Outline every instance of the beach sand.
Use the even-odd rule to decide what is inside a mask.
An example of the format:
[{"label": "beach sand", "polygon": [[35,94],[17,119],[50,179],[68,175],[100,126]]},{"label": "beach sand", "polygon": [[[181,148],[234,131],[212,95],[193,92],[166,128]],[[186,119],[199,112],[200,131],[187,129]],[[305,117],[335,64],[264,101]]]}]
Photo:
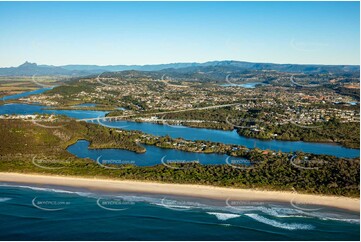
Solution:
[{"label": "beach sand", "polygon": [[239,189],[200,185],[174,184],[125,180],[121,180],[90,178],[71,177],[67,176],[43,175],[30,174],[10,173],[4,173],[0,172],[0,182],[13,182],[18,183],[76,187],[81,188],[98,191],[123,192],[145,193],[167,195],[176,195],[219,200],[271,202],[277,202],[288,203],[292,205],[300,204],[307,205],[319,205],[360,212],[360,199],[344,197],[301,194],[295,192],[267,191],[252,189]]}]

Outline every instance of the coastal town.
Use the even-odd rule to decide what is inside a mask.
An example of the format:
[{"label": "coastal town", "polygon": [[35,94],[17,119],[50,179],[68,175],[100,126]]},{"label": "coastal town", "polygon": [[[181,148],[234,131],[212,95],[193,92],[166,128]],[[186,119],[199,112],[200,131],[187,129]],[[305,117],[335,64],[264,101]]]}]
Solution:
[{"label": "coastal town", "polygon": [[0,96],[0,241],[360,241],[360,2],[356,1],[76,1],[11,1],[0,1]]},{"label": "coastal town", "polygon": [[[256,88],[245,88],[241,86],[223,86],[213,82],[209,83],[190,81],[178,81],[172,78],[172,82],[179,85],[169,85],[140,73],[138,77],[124,73],[119,73],[119,78],[83,78],[76,82],[67,86],[56,88],[49,93],[19,99],[27,103],[38,103],[43,105],[67,109],[72,108],[73,104],[90,103],[97,105],[92,109],[105,108],[112,110],[123,108],[121,115],[130,116],[159,112],[176,111],[201,108],[227,104],[236,104],[233,109],[246,112],[251,109],[259,109],[266,110],[270,108],[284,110],[283,117],[272,111],[274,118],[281,123],[296,120],[301,124],[308,124],[326,121],[333,117],[338,118],[343,122],[359,122],[358,98],[338,93],[337,89],[341,87],[346,88],[351,86],[353,90],[360,91],[351,83],[343,84],[332,79],[329,83],[334,83],[334,87],[329,88],[325,87],[301,88],[288,81],[282,83],[282,86],[268,84],[264,86],[260,85]],[[280,83],[284,79],[283,75],[278,74],[279,78],[276,83]],[[243,79],[231,81],[238,82]],[[258,79],[259,84],[263,79]]]},{"label": "coastal town", "polygon": [[[44,106],[48,109],[65,110],[97,110],[107,112],[103,120],[108,121],[119,121],[123,120],[154,123],[164,125],[182,125],[194,127],[228,130],[237,129],[240,135],[265,139],[298,140],[309,140],[324,142],[339,142],[351,147],[358,147],[359,139],[352,132],[360,123],[358,78],[341,75],[324,75],[320,78],[313,78],[313,75],[292,75],[288,73],[272,72],[264,72],[257,80],[247,74],[231,78],[227,75],[224,80],[215,78],[221,74],[208,75],[206,80],[187,79],[182,76],[171,77],[172,73],[166,74],[155,72],[126,71],[105,74],[92,77],[80,77],[41,94],[20,98],[17,102],[28,103],[36,103]],[[302,135],[301,130],[310,130],[319,133],[315,136],[306,132]],[[337,127],[341,130],[346,129],[342,135],[332,130]],[[83,121],[96,121],[96,117]],[[333,129],[328,128],[336,122],[337,124]],[[10,117],[0,116],[1,119]],[[330,134],[335,134],[333,138]]]}]

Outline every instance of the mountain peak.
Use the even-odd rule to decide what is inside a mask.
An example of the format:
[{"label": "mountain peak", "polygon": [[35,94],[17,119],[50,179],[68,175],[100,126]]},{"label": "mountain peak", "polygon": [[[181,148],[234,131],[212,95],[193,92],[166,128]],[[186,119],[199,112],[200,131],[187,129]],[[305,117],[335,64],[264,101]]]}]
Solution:
[{"label": "mountain peak", "polygon": [[27,61],[25,63],[19,66],[20,67],[37,67],[37,64],[36,63],[32,63]]}]

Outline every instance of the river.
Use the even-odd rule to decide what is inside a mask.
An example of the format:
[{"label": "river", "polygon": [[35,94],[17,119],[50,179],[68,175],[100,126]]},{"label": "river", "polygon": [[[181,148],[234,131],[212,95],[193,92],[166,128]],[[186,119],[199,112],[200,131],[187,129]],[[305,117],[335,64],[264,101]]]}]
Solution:
[{"label": "river", "polygon": [[[183,138],[189,140],[203,140],[230,144],[241,145],[250,148],[270,149],[274,151],[291,152],[300,151],[308,153],[331,155],[338,157],[352,158],[360,156],[359,149],[350,149],[337,144],[325,143],[317,143],[297,141],[263,140],[251,138],[247,138],[239,135],[236,130],[230,131],[196,128],[182,126],[162,125],[150,123],[143,123],[127,121],[100,121],[100,124],[105,126],[129,130],[138,130],[150,134],[162,136],[168,135],[173,138]],[[77,119],[81,119],[103,117],[108,113],[104,111],[80,110],[51,110],[44,106],[27,104],[8,103],[0,106],[0,115],[5,114],[30,114],[41,113],[63,115]],[[17,94],[16,98],[28,96],[34,94],[34,91],[21,94]],[[39,89],[38,94],[49,89]],[[10,99],[5,97],[4,99],[8,100]]]}]

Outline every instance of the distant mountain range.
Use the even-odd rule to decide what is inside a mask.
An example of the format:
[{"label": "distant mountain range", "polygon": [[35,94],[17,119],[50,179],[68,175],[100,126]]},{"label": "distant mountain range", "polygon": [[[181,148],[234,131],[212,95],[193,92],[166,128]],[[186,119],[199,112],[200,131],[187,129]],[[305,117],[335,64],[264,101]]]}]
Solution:
[{"label": "distant mountain range", "polygon": [[68,70],[64,68],[60,67],[44,65],[38,65],[35,63],[26,62],[18,67],[0,68],[0,76],[30,76],[34,75],[43,76],[78,76],[87,75],[90,73],[89,72],[74,70]]},{"label": "distant mountain range", "polygon": [[360,71],[360,66],[356,65],[309,65],[287,64],[257,63],[238,61],[210,61],[212,62],[198,63],[176,63],[152,65],[110,65],[106,66],[88,65],[69,65],[61,66],[39,65],[35,63],[26,62],[18,67],[0,68],[0,76],[15,76],[48,75],[81,76],[101,73],[104,72],[111,72],[131,70],[142,71],[158,71],[163,70],[180,72],[197,71],[211,70],[213,68],[224,68],[228,70],[245,71],[250,70],[248,71],[256,70],[260,71],[265,70],[272,70],[282,72],[307,73],[352,73]]}]

